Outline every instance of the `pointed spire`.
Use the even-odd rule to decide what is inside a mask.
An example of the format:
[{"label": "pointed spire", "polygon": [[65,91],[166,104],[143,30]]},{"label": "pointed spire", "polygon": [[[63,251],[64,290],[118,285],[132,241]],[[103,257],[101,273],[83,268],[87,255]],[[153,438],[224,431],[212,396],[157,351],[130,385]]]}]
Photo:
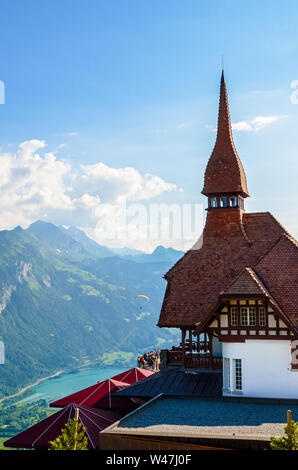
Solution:
[{"label": "pointed spire", "polygon": [[247,186],[245,173],[240,159],[237,153],[233,140],[231,123],[229,109],[227,88],[223,69],[222,71],[220,86],[220,93],[217,132],[217,136],[214,148],[208,163],[205,173],[204,187],[202,193],[206,195],[224,193],[237,193],[245,197],[249,196]]},{"label": "pointed spire", "polygon": [[220,91],[219,110],[218,115],[217,136],[217,140],[219,139],[223,140],[228,139],[233,146],[233,142],[231,126],[230,117],[227,91],[225,78],[223,69],[222,72],[220,86]]}]

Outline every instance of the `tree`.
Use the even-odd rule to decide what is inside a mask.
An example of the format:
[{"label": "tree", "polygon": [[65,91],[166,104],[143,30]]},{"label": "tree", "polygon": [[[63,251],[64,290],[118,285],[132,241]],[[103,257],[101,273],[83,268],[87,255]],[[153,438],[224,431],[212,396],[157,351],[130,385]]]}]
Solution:
[{"label": "tree", "polygon": [[[74,418],[68,422],[62,430],[61,435],[57,437],[55,441],[50,441],[51,446],[51,450],[88,450],[88,439],[86,435],[86,429],[78,419],[78,412]],[[76,408],[76,412],[79,410]]]},{"label": "tree", "polygon": [[273,450],[298,450],[298,423],[296,423],[292,419],[284,428],[285,432],[285,436],[277,438],[273,436],[271,437],[270,442],[270,448]]}]

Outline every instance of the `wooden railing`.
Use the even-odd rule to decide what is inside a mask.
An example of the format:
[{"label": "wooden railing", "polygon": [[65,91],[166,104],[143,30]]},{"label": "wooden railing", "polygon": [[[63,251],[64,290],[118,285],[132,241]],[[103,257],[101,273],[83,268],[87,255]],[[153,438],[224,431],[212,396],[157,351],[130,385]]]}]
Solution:
[{"label": "wooden railing", "polygon": [[183,365],[187,368],[207,369],[212,370],[222,370],[222,357],[218,356],[212,356],[209,354],[194,354],[186,353],[184,362],[183,359],[183,352],[178,350],[168,350],[167,358],[168,365]]}]

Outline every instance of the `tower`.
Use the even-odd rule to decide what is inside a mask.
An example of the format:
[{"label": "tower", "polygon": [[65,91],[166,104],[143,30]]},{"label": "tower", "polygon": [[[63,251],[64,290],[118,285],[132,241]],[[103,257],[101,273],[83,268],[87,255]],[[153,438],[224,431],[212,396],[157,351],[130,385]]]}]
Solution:
[{"label": "tower", "polygon": [[237,153],[233,140],[231,124],[228,101],[228,97],[224,72],[222,72],[220,87],[220,93],[217,132],[216,141],[213,150],[206,168],[202,193],[208,197],[208,210],[219,209],[230,209],[239,208],[244,211],[244,198],[249,197],[245,173],[240,159]]}]

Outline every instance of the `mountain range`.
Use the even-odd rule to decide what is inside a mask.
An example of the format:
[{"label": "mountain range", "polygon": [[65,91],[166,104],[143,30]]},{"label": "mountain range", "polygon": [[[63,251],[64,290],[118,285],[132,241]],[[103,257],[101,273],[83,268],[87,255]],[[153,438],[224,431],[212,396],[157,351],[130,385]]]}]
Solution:
[{"label": "mountain range", "polygon": [[[0,339],[5,344],[5,364],[0,365],[0,397],[12,393],[42,377],[47,376],[60,370],[70,370],[93,364],[109,365],[115,363],[135,364],[135,355],[154,348],[169,346],[177,340],[177,330],[159,329],[156,325],[165,289],[164,274],[184,253],[158,246],[152,254],[123,250],[122,256],[90,239],[79,229],[58,227],[50,223],[37,221],[26,230],[18,227],[13,230],[0,232]],[[139,294],[145,294],[149,299],[135,297]]]}]

